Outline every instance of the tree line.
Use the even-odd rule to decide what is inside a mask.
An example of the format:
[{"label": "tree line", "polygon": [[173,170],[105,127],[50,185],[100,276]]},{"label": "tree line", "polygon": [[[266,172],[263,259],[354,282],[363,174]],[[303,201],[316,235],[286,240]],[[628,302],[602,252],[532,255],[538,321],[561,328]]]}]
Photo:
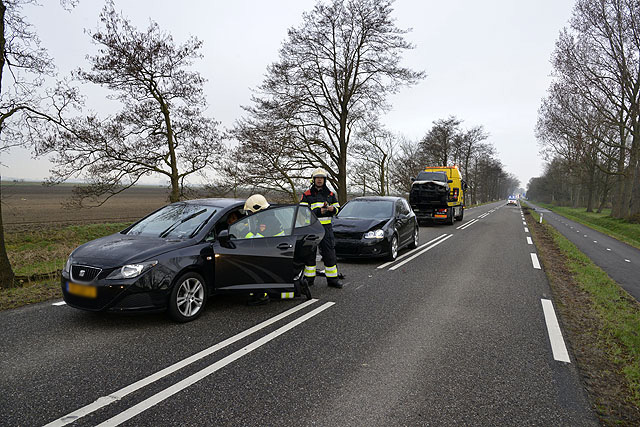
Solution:
[{"label": "tree line", "polygon": [[[412,178],[425,166],[459,164],[470,186],[471,201],[478,202],[504,197],[517,186],[517,180],[505,172],[482,126],[462,130],[460,120],[454,117],[436,121],[423,139],[413,142],[392,133],[381,124],[380,116],[390,108],[387,97],[424,79],[425,73],[400,66],[402,53],[415,47],[404,38],[408,31],[395,26],[392,0],[321,0],[303,16],[301,24],[289,29],[276,61],[267,68],[264,80],[255,90],[249,105],[243,107],[245,114],[229,129],[221,129],[221,124],[207,114],[207,104],[203,90],[206,79],[196,70],[203,42],[194,36],[179,44],[153,20],[145,30],[138,30],[116,7],[113,0],[107,0],[99,16],[98,28],[86,31],[97,50],[88,56],[89,69],[78,68],[69,77],[59,78],[53,63],[25,16],[24,6],[37,4],[37,0],[0,0],[0,153],[14,146],[30,147],[38,155],[50,155],[54,164],[48,184],[54,184],[81,177],[87,184],[75,188],[72,202],[76,207],[97,206],[150,175],[164,176],[169,183],[171,203],[187,197],[189,179],[213,170],[214,177],[209,189],[219,194],[237,195],[242,191],[259,189],[296,202],[307,185],[312,168],[325,168],[342,204],[350,194],[376,194],[407,193]],[[108,115],[89,110],[77,85],[85,82],[106,88],[121,107],[118,112]],[[13,273],[6,254],[0,209],[0,287],[8,287],[13,281]],[[78,0],[60,0],[60,6],[72,11]]]},{"label": "tree line", "polygon": [[552,56],[553,80],[539,110],[536,132],[543,154],[548,161],[543,175],[529,181],[527,196],[538,200],[586,207],[589,212],[611,206],[611,216],[618,218],[640,218],[640,3],[635,0],[577,0],[568,26],[561,31]]}]

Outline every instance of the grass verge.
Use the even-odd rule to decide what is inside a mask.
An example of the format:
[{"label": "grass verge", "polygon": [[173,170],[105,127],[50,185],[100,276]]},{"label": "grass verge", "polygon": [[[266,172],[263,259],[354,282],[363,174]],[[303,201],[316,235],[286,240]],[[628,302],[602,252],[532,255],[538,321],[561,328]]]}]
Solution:
[{"label": "grass verge", "polygon": [[94,239],[115,233],[127,227],[129,223],[108,223],[104,224],[79,225],[56,228],[39,229],[27,232],[5,232],[6,247],[10,261],[16,275],[16,287],[8,289],[0,289],[0,310],[19,307],[23,305],[45,301],[49,299],[62,297],[59,282],[59,275],[71,251],[80,245]]},{"label": "grass verge", "polygon": [[524,207],[525,217],[552,287],[555,303],[561,318],[574,356],[595,412],[605,425],[640,425],[640,304],[572,244],[551,226],[539,223],[538,217]]},{"label": "grass verge", "polygon": [[613,218],[609,216],[611,210],[605,210],[601,213],[592,212],[588,212],[583,208],[573,208],[556,206],[537,202],[535,203],[567,218],[590,227],[594,229],[624,242],[639,249],[640,249],[640,224],[630,222],[624,219]]}]

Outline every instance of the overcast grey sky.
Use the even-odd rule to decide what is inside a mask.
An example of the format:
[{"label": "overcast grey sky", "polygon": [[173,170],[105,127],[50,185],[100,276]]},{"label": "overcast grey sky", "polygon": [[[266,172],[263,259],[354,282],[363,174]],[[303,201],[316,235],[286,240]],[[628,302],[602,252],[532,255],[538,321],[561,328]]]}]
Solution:
[{"label": "overcast grey sky", "polygon": [[[416,48],[405,53],[403,64],[417,70],[426,70],[427,78],[417,85],[404,89],[390,99],[392,110],[382,119],[390,130],[415,140],[423,136],[435,120],[453,115],[462,120],[464,129],[481,124],[485,127],[507,171],[516,175],[524,188],[530,178],[541,174],[543,164],[534,135],[537,110],[549,84],[551,68],[549,60],[559,31],[566,26],[574,4],[574,0],[540,0],[536,2],[513,0],[461,0],[450,2],[435,0],[397,0],[394,6],[398,28],[413,28],[406,37]],[[203,59],[194,66],[208,81],[205,86],[210,115],[227,127],[243,114],[241,105],[249,105],[251,90],[261,84],[267,65],[278,59],[278,51],[289,27],[299,26],[303,12],[311,10],[316,0],[209,0],[142,0],[130,1],[116,0],[116,7],[140,29],[146,28],[151,18],[172,35],[178,44],[192,35],[204,41]],[[71,13],[63,11],[57,0],[43,0],[44,6],[25,8],[25,14],[35,28],[62,76],[79,67],[87,67],[86,55],[96,51],[84,29],[96,29],[103,2],[99,0],[82,0]],[[32,159],[29,150],[15,150],[2,154],[2,178],[44,179],[52,165],[45,159]],[[108,112],[113,108],[105,98],[106,92],[84,84],[88,106],[97,111]]]}]

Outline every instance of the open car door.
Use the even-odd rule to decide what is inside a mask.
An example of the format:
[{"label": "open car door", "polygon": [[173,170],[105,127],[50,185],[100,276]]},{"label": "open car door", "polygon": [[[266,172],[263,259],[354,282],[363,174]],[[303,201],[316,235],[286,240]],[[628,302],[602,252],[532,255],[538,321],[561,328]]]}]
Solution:
[{"label": "open car door", "polygon": [[295,219],[298,205],[271,208],[253,214],[234,223],[229,227],[228,238],[218,240],[214,243],[215,261],[215,286],[218,290],[261,289],[292,289],[296,272],[293,264],[297,237],[293,232]]}]

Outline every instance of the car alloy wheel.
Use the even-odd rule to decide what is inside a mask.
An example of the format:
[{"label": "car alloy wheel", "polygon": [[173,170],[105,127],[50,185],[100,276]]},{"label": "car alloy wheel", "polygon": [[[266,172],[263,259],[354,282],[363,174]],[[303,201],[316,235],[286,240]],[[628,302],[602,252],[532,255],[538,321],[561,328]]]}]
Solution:
[{"label": "car alloy wheel", "polygon": [[410,249],[414,249],[418,247],[419,241],[419,228],[417,224],[414,228],[413,239],[413,241],[409,246]]},{"label": "car alloy wheel", "polygon": [[169,313],[174,320],[181,322],[186,322],[196,319],[201,313],[206,301],[206,291],[203,277],[196,273],[186,273],[177,281],[172,292],[170,302]]},{"label": "car alloy wheel", "polygon": [[396,235],[394,234],[390,243],[389,250],[388,261],[392,261],[396,259],[398,254],[398,240]]}]

